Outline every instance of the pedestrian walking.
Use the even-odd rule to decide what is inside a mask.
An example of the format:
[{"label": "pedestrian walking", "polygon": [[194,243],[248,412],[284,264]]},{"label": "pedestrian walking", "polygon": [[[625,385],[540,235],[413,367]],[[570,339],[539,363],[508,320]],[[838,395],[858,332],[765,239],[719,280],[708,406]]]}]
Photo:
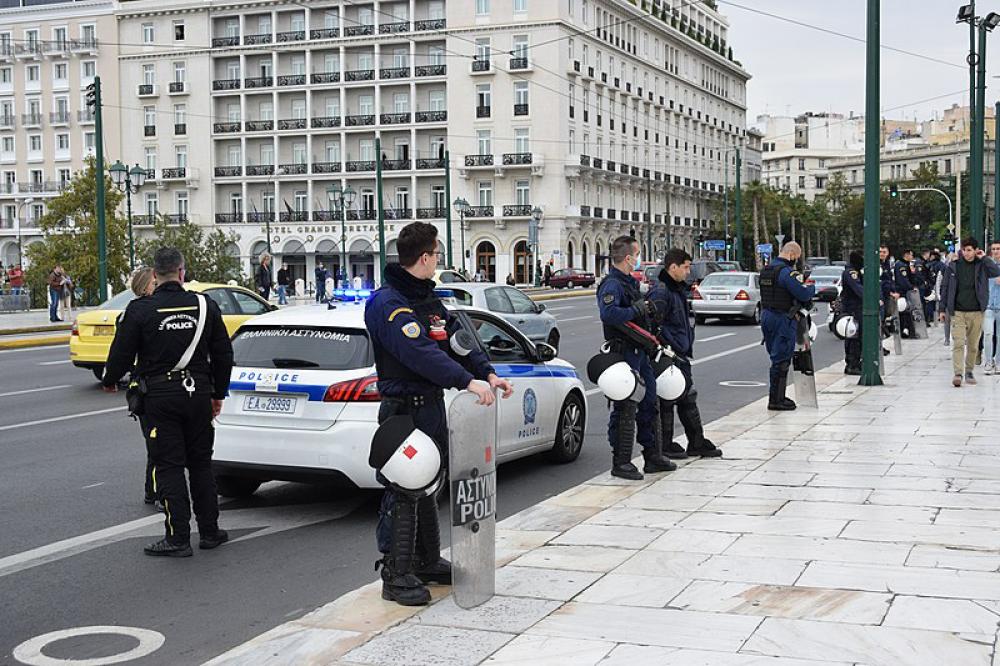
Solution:
[{"label": "pedestrian walking", "polygon": [[49,312],[50,322],[59,322],[64,321],[57,316],[60,305],[63,280],[63,270],[61,266],[57,264],[48,275],[47,280],[49,299]]},{"label": "pedestrian walking", "polygon": [[801,245],[793,241],[785,244],[777,258],[760,273],[761,305],[763,309],[761,327],[765,346],[771,361],[769,376],[769,401],[766,409],[774,411],[788,411],[796,409],[796,403],[786,396],[788,373],[796,344],[799,311],[808,305],[815,296],[815,286],[805,286],[803,274],[796,269],[795,264],[802,255]]},{"label": "pedestrian walking", "polygon": [[657,416],[656,378],[647,352],[626,335],[622,328],[631,322],[648,331],[654,329],[649,317],[657,311],[642,298],[638,282],[630,273],[641,264],[638,240],[629,236],[620,236],[611,243],[610,252],[613,265],[597,292],[598,305],[605,339],[610,351],[622,355],[625,361],[642,379],[646,388],[645,393],[638,405],[629,398],[613,401],[608,427],[609,443],[612,449],[611,475],[630,480],[643,480],[643,474],[631,462],[633,447],[636,441],[642,446],[645,474],[676,470],[676,464],[662,457],[656,437],[654,420]]},{"label": "pedestrian walking", "polygon": [[143,410],[153,464],[152,477],[156,496],[162,500],[165,512],[165,538],[144,547],[144,552],[150,556],[191,557],[190,538],[191,503],[184,469],[190,479],[190,493],[199,530],[199,548],[212,549],[228,540],[228,534],[218,527],[218,498],[211,466],[214,440],[213,418],[219,414],[228,390],[233,360],[232,346],[218,305],[210,297],[183,289],[184,258],[176,248],[160,248],[154,255],[154,268],[157,285],[152,296],[133,300],[126,308],[109,352],[102,384],[105,391],[116,392],[117,383],[135,362],[140,405],[129,405],[132,413]]},{"label": "pedestrian walking", "polygon": [[22,293],[24,286],[24,275],[23,270],[20,264],[12,265],[7,274],[12,295],[19,295]]},{"label": "pedestrian walking", "polygon": [[[991,375],[998,373],[997,367],[1000,362],[1000,344],[998,344],[998,335],[997,326],[1000,321],[1000,281],[994,280],[989,282],[989,297],[983,320],[984,374]],[[990,246],[990,256],[993,261],[1000,264],[1000,241],[993,241]]]},{"label": "pedestrian walking", "polygon": [[269,300],[272,285],[271,262],[271,255],[265,252],[260,257],[260,263],[255,274],[255,284],[258,294],[265,300]]},{"label": "pedestrian walking", "polygon": [[939,316],[943,322],[946,314],[951,317],[952,341],[953,386],[960,387],[964,379],[967,384],[973,385],[977,383],[973,372],[979,349],[984,314],[990,299],[990,279],[1000,277],[1000,266],[979,248],[976,239],[970,237],[962,241],[960,256],[943,270],[942,298],[939,302]]},{"label": "pedestrian walking", "polygon": [[[494,389],[501,388],[506,399],[514,392],[510,383],[496,375],[486,355],[477,348],[460,357],[446,340],[462,328],[435,294],[433,277],[437,267],[437,229],[431,224],[416,221],[401,229],[397,243],[399,262],[386,265],[383,286],[366,302],[365,321],[372,342],[381,402],[378,418],[380,425],[395,416],[411,416],[414,427],[433,440],[447,460],[448,431],[443,390],[450,388],[470,390],[478,396],[481,406],[494,403]],[[426,583],[452,584],[451,564],[441,556],[436,492],[419,496],[403,491],[379,472],[376,478],[385,486],[376,533],[381,558],[382,598],[404,605],[425,605],[431,599]]]},{"label": "pedestrian walking", "polygon": [[[676,355],[675,365],[683,374],[688,388],[680,398],[671,401],[660,399],[658,404],[661,427],[661,453],[669,458],[682,459],[690,456],[707,457],[719,457],[723,453],[705,436],[697,400],[698,393],[694,386],[691,362],[693,355],[694,332],[688,313],[687,294],[688,290],[687,279],[690,273],[692,257],[683,249],[673,248],[667,251],[656,283],[646,297],[656,310],[660,324],[658,333],[662,342],[666,342]],[[687,449],[673,441],[675,408],[687,438]]]},{"label": "pedestrian walking", "polygon": [[75,289],[75,284],[71,277],[63,271],[62,284],[60,290],[60,313],[62,321],[68,321],[72,319],[72,301]]},{"label": "pedestrian walking", "polygon": [[278,305],[287,305],[287,293],[291,283],[290,273],[286,265],[283,261],[278,272],[277,277],[277,285]]},{"label": "pedestrian walking", "polygon": [[551,279],[552,274],[552,270],[551,261],[545,264],[542,280],[542,282],[545,287],[549,287]]}]

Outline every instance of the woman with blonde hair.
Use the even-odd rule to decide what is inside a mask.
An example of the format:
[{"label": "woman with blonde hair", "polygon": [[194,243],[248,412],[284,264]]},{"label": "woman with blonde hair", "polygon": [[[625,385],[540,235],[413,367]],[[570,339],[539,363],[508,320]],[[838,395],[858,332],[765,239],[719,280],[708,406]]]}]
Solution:
[{"label": "woman with blonde hair", "polygon": [[[152,295],[156,287],[153,267],[142,267],[133,272],[130,281],[130,288],[136,298],[144,298]],[[146,443],[147,455],[144,495],[144,504],[155,504],[158,510],[163,510],[156,495],[152,475],[152,462],[149,453],[149,440],[146,436],[148,430],[144,415],[136,414]],[[129,385],[137,378],[130,378]]]}]

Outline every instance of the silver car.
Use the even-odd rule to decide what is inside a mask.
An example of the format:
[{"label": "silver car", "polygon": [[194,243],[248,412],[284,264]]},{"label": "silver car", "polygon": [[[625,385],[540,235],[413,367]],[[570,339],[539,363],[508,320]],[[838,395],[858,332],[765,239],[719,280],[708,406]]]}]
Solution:
[{"label": "silver car", "polygon": [[845,268],[837,266],[822,266],[813,269],[807,279],[806,284],[814,284],[816,291],[816,300],[831,302],[837,299],[841,291],[841,281]]},{"label": "silver car", "polygon": [[533,342],[546,342],[558,351],[560,338],[556,318],[545,311],[545,305],[532,300],[517,288],[489,283],[460,282],[442,285],[439,289],[451,291],[458,302],[464,305],[476,307],[493,312],[510,323]]},{"label": "silver car", "polygon": [[750,272],[717,272],[706,276],[697,287],[692,288],[692,307],[697,324],[703,324],[709,317],[728,318],[743,318],[759,325],[761,314],[759,274]]}]

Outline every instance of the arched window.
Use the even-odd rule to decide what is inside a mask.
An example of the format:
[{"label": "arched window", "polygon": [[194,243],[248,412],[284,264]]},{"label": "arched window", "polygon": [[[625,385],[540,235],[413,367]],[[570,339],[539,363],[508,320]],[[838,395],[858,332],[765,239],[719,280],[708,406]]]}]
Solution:
[{"label": "arched window", "polygon": [[567,248],[567,262],[566,267],[573,267],[574,247],[572,242],[569,242]]},{"label": "arched window", "polygon": [[526,241],[522,240],[515,244],[514,249],[514,276],[517,283],[522,284],[530,282],[530,273],[529,269],[530,263],[530,256],[528,246]]},{"label": "arched window", "polygon": [[588,250],[588,246],[586,242],[583,242],[582,247],[581,258],[582,264],[581,266],[583,270],[588,270],[589,263]]},{"label": "arched window", "polygon": [[486,276],[486,281],[491,282],[496,282],[496,249],[493,243],[489,241],[482,241],[476,246],[474,271],[478,274],[479,271],[483,271]]}]

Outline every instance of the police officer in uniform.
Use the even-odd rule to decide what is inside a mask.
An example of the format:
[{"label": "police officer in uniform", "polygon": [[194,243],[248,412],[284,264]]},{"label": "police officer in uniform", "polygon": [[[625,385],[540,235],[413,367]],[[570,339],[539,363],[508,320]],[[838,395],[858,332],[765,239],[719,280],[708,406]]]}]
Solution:
[{"label": "police officer in uniform", "polygon": [[[433,278],[438,260],[436,227],[428,223],[414,222],[401,229],[397,242],[399,262],[386,265],[383,286],[374,293],[366,305],[365,321],[373,346],[381,403],[379,414],[380,424],[397,415],[410,415],[416,427],[435,441],[447,460],[448,434],[443,389],[466,389],[478,395],[480,405],[492,405],[495,387],[503,390],[504,399],[513,394],[512,384],[496,375],[486,355],[472,344],[463,357],[454,351],[450,339],[457,335],[471,336],[435,295]],[[451,584],[451,564],[440,556],[440,537],[435,494],[416,500],[394,491],[390,483],[379,474],[379,481],[388,488],[383,496],[376,533],[381,558],[382,597],[404,605],[422,605],[431,601],[426,583]]]},{"label": "police officer in uniform", "polygon": [[785,244],[777,258],[760,273],[763,341],[771,360],[769,380],[770,388],[768,410],[787,411],[796,409],[795,402],[786,397],[788,370],[796,347],[798,311],[815,297],[815,286],[805,286],[803,275],[795,268],[795,264],[802,255],[802,248],[794,241]]},{"label": "police officer in uniform", "polygon": [[849,256],[849,262],[842,275],[841,314],[853,316],[858,325],[858,333],[856,337],[845,339],[845,374],[858,376],[862,374],[862,350],[861,327],[863,311],[863,286],[862,271],[864,263],[863,253],[856,251],[852,251]]},{"label": "police officer in uniform", "polygon": [[[903,258],[896,261],[893,266],[894,292],[897,294],[896,299],[900,296],[905,297],[915,287],[909,260],[906,259],[906,255],[912,258],[912,254],[907,251],[903,254]],[[900,312],[900,323],[903,330],[900,332],[903,337],[914,337],[914,326],[912,314],[907,307],[907,311]]]},{"label": "police officer in uniform", "polygon": [[[229,540],[227,532],[218,528],[218,504],[216,486],[211,467],[214,438],[213,418],[219,414],[228,390],[233,360],[233,349],[218,306],[212,299],[183,289],[184,258],[176,248],[160,248],[153,257],[157,286],[152,296],[131,301],[118,325],[101,383],[106,392],[116,392],[117,383],[137,359],[134,374],[143,397],[144,426],[153,465],[154,492],[164,506],[166,538],[145,547],[144,552],[152,556],[191,557],[190,534],[191,501],[198,524],[200,549],[212,549]],[[189,499],[185,468],[190,480],[191,500]]]},{"label": "police officer in uniform", "polygon": [[644,472],[649,473],[675,470],[677,465],[662,456],[655,432],[655,420],[657,416],[656,378],[647,353],[621,330],[630,321],[655,335],[657,331],[652,318],[656,316],[656,308],[642,298],[638,282],[631,274],[641,263],[639,245],[635,238],[623,236],[613,240],[609,250],[612,266],[596,294],[605,338],[610,344],[612,351],[622,354],[629,366],[639,374],[645,385],[645,394],[638,406],[630,399],[614,402],[609,421],[609,439],[613,452],[611,475],[632,480],[643,480],[643,475],[631,462],[634,440],[638,441],[643,450]]}]

